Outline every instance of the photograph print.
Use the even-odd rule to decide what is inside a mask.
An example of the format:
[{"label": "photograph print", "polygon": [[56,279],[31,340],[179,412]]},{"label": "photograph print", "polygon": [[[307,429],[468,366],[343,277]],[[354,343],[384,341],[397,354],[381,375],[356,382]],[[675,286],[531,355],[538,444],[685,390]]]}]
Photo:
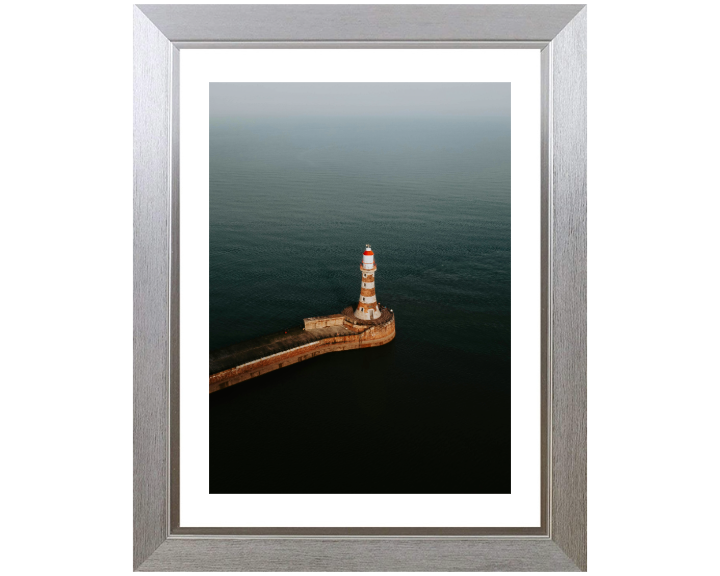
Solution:
[{"label": "photograph print", "polygon": [[217,494],[509,494],[511,490],[511,95],[510,83],[211,83],[209,104],[210,228],[210,372],[209,376],[210,492]]}]

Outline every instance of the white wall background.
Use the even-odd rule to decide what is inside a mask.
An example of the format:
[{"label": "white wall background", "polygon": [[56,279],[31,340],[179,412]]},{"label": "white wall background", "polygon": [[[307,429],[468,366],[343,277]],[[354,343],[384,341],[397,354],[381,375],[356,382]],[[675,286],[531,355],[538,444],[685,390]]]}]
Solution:
[{"label": "white wall background", "polygon": [[[132,97],[131,2],[16,2],[4,7],[0,134],[3,161],[0,173],[0,299],[3,469],[2,482],[3,567],[9,573],[119,574],[131,571],[132,261]],[[717,175],[719,122],[716,41],[717,6],[710,2],[686,4],[596,0],[589,7],[589,191],[589,566],[593,574],[701,574],[713,572],[718,532],[717,411],[720,398],[718,284],[720,189]]]}]

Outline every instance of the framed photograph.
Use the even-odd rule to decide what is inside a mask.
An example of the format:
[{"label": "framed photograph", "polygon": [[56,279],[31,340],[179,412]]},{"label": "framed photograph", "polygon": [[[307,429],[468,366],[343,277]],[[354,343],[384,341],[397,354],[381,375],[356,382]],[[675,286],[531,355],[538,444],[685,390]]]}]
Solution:
[{"label": "framed photograph", "polygon": [[586,7],[573,5],[137,5],[134,12],[134,570],[151,571],[586,571]]}]

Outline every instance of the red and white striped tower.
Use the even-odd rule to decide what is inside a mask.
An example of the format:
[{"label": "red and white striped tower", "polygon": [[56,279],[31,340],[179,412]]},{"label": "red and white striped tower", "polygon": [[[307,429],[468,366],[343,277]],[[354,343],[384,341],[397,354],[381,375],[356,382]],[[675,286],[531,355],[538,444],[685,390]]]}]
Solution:
[{"label": "red and white striped tower", "polygon": [[375,273],[377,269],[374,258],[374,254],[369,244],[366,246],[360,267],[362,274],[362,282],[360,298],[354,316],[360,319],[367,320],[378,319],[380,315],[375,293]]}]

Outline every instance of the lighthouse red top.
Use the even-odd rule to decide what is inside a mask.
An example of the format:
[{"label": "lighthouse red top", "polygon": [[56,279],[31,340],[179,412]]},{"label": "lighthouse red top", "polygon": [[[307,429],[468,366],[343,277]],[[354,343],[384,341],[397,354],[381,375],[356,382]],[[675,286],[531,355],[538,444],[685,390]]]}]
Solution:
[{"label": "lighthouse red top", "polygon": [[362,268],[368,270],[375,268],[374,258],[374,254],[370,246],[371,245],[366,245],[366,248],[363,254],[362,263]]}]

